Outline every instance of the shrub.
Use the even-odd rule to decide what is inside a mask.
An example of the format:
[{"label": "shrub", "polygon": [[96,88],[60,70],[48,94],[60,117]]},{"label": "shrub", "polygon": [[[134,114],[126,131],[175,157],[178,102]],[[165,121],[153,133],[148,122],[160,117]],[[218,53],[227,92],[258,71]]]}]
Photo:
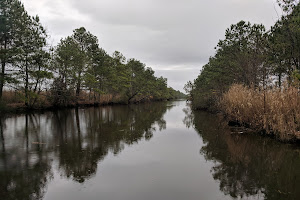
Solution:
[{"label": "shrub", "polygon": [[50,95],[48,98],[52,105],[57,106],[67,106],[75,102],[75,98],[74,93],[71,89],[67,88],[66,84],[60,79],[55,79],[53,83],[50,91]]}]

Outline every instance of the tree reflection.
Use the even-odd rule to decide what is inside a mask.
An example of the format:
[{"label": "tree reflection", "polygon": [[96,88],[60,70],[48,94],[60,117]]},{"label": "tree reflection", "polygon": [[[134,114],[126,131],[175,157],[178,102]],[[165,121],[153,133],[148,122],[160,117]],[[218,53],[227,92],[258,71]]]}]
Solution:
[{"label": "tree reflection", "polygon": [[0,119],[0,140],[1,144],[0,163],[0,195],[1,199],[20,199],[24,200],[29,199],[42,199],[47,188],[47,185],[53,177],[52,170],[52,160],[58,163],[59,171],[63,177],[69,178],[81,183],[95,175],[99,163],[110,153],[117,155],[128,145],[132,145],[142,140],[148,140],[152,138],[153,132],[157,129],[161,130],[166,128],[166,122],[163,118],[164,113],[172,106],[167,107],[166,102],[139,105],[119,106],[109,106],[96,108],[80,109],[69,109],[41,114],[29,114]]},{"label": "tree reflection", "polygon": [[[43,148],[36,148],[36,145],[29,142],[30,139],[35,140],[36,136],[35,133],[36,124],[31,120],[33,116],[31,115],[27,115],[20,117],[24,124],[23,128],[18,130],[14,129],[12,130],[17,132],[15,137],[10,138],[9,135],[5,134],[6,126],[4,119],[0,119],[0,129],[2,145],[2,152],[0,155],[0,191],[1,199],[9,200],[10,199],[16,200],[20,199],[24,200],[29,199],[42,199],[47,185],[52,176],[50,169],[50,160]],[[7,139],[3,138],[7,137]]]},{"label": "tree reflection", "polygon": [[[212,115],[204,112],[189,112],[187,116],[192,116],[192,120],[195,127],[202,139],[205,145],[201,148],[200,152],[206,159],[214,162],[215,164],[211,171],[214,179],[220,181],[220,189],[226,195],[236,198],[243,198],[251,196],[256,198],[277,199],[298,199],[300,195],[299,185],[300,183],[300,152],[299,148],[292,145],[284,144],[277,142],[270,138],[266,138],[253,134],[248,134],[239,135],[231,131],[227,125],[220,120],[216,115]],[[187,122],[186,126],[191,126]],[[184,120],[188,122],[189,120]]]},{"label": "tree reflection", "polygon": [[184,114],[185,112],[185,118],[184,116],[183,123],[185,124],[187,128],[191,128],[189,127],[193,126],[194,118],[194,116],[190,106],[186,106],[183,110]]},{"label": "tree reflection", "polygon": [[122,151],[126,145],[131,145],[143,139],[148,140],[152,138],[153,133],[156,129],[156,124],[160,130],[166,129],[166,123],[163,119],[163,114],[167,111],[166,103],[153,103],[151,104],[105,107],[86,109],[72,110],[67,110],[60,112],[56,112],[53,116],[53,130],[56,134],[59,145],[58,155],[60,170],[62,174],[79,182],[83,182],[94,175],[97,169],[98,163],[101,160],[110,152],[116,155]]},{"label": "tree reflection", "polygon": [[5,153],[5,144],[4,131],[3,130],[5,129],[4,125],[3,118],[0,117],[0,140],[1,144],[2,152]]}]

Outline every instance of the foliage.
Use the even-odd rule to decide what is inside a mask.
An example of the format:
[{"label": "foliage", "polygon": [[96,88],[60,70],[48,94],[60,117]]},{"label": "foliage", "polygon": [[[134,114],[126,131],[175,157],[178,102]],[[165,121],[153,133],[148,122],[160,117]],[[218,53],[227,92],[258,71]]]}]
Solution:
[{"label": "foliage", "polygon": [[299,1],[282,0],[278,0],[279,5],[285,14],[274,24],[269,31],[265,31],[264,25],[252,24],[242,21],[229,27],[226,31],[224,40],[220,40],[216,48],[216,53],[202,69],[200,74],[194,82],[188,82],[185,87],[193,101],[193,107],[197,109],[217,109],[223,111],[230,119],[251,127],[258,131],[263,131],[269,134],[273,134],[282,140],[300,139],[299,125],[300,117],[299,103],[300,57],[300,31],[299,27],[300,21],[300,8]]},{"label": "foliage", "polygon": [[94,103],[104,102],[100,96],[107,95],[112,95],[111,101],[116,102],[128,103],[149,100],[163,100],[176,98],[184,94],[167,87],[167,79],[160,77],[158,78],[154,76],[154,71],[139,61],[132,58],[127,61],[124,55],[120,52],[116,51],[110,56],[99,46],[98,38],[82,27],[74,30],[72,35],[62,39],[56,47],[50,48],[47,44],[47,40],[48,36],[45,29],[41,23],[38,16],[33,17],[28,14],[20,0],[2,0],[0,3],[0,57],[1,61],[0,84],[0,101],[3,101],[2,94],[4,89],[8,89],[17,91],[26,107],[39,107],[49,104],[56,106],[64,106],[77,104],[82,101],[86,93]]},{"label": "foliage", "polygon": [[0,29],[1,57],[2,70],[0,76],[0,101],[2,98],[2,93],[4,86],[10,86],[20,91],[24,94],[23,98],[26,106],[31,107],[37,102],[38,96],[42,89],[43,84],[45,84],[46,80],[51,78],[52,74],[48,69],[48,63],[50,55],[46,48],[46,43],[47,35],[45,30],[39,20],[39,16],[33,17],[28,15],[20,1],[14,0],[5,0],[0,3],[1,9],[1,25]]},{"label": "foliage", "polygon": [[193,81],[186,84],[185,88],[193,102],[194,108],[199,109],[215,108],[221,97],[233,84],[241,84],[245,86],[264,89],[268,86],[273,85],[281,88],[283,80],[288,80],[290,84],[299,79],[298,72],[300,68],[300,31],[299,27],[300,13],[300,8],[299,1],[278,0],[279,5],[281,6],[285,14],[281,17],[269,31],[266,31],[264,26],[260,24],[251,25],[250,22],[241,21],[236,24],[231,25],[226,31],[224,40],[220,40],[216,48],[216,52],[214,56],[210,58],[208,63],[204,65],[198,77]]}]

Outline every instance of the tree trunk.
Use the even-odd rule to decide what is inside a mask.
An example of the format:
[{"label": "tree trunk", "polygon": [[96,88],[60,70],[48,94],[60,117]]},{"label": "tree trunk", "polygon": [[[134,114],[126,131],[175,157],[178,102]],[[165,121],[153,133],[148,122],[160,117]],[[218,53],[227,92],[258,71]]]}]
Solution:
[{"label": "tree trunk", "polygon": [[[3,94],[3,90],[5,79],[5,70],[6,62],[6,58],[5,56],[7,55],[4,55],[4,58],[2,58],[1,65],[0,83],[0,102],[1,102]],[[7,41],[5,38],[4,49],[5,51],[7,48]]]},{"label": "tree trunk", "polygon": [[93,91],[94,103],[95,105],[97,102],[97,100],[96,93],[97,92]]},{"label": "tree trunk", "polygon": [[264,116],[266,113],[266,69],[264,65],[263,70],[263,100],[264,112]]},{"label": "tree trunk", "polygon": [[128,105],[130,102],[130,100],[134,98],[138,93],[137,91],[136,93],[135,93],[130,97],[128,99]]},{"label": "tree trunk", "polygon": [[28,103],[29,97],[28,93],[29,85],[29,81],[28,68],[28,64],[27,59],[26,57],[25,70],[25,105],[27,108],[29,104]]},{"label": "tree trunk", "polygon": [[78,79],[76,87],[76,100],[78,103],[80,93],[81,83],[81,73],[79,73]]},{"label": "tree trunk", "polygon": [[28,154],[29,150],[29,137],[28,132],[29,134],[28,127],[28,114],[26,114],[25,117],[25,130],[26,144],[26,151]]},{"label": "tree trunk", "polygon": [[1,102],[3,94],[4,80],[5,76],[4,72],[5,74],[5,60],[3,60],[2,63],[2,67],[0,77],[0,102]]},{"label": "tree trunk", "polygon": [[2,120],[0,117],[0,134],[2,142],[2,152],[5,153],[5,142],[3,128]]},{"label": "tree trunk", "polygon": [[279,88],[281,88],[281,84],[282,80],[281,82],[282,76],[281,72],[280,74],[279,72],[278,79],[278,84]]},{"label": "tree trunk", "polygon": [[[34,99],[32,103],[32,106],[34,106],[37,100],[40,93],[40,88],[38,92],[37,89],[38,91],[38,85],[40,81],[40,77],[38,76],[37,78],[33,92],[38,94],[38,95],[34,97]],[[38,72],[42,71],[41,70],[41,67],[39,64]]]},{"label": "tree trunk", "polygon": [[78,146],[80,150],[81,148],[81,135],[80,120],[78,110],[78,106],[75,110],[76,123],[78,138]]},{"label": "tree trunk", "polygon": [[[35,94],[38,88],[38,86],[40,79],[39,75],[36,80],[35,86],[34,88],[34,92]],[[39,64],[38,71],[39,73],[41,71],[41,67]]]}]

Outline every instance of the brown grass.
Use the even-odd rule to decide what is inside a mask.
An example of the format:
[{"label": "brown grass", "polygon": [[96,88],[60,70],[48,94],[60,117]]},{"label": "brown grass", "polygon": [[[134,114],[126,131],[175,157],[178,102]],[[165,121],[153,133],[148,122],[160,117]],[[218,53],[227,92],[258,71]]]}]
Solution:
[{"label": "brown grass", "polygon": [[3,101],[6,102],[10,104],[23,103],[22,98],[21,98],[19,93],[15,91],[8,90],[4,90],[6,91],[3,91]]},{"label": "brown grass", "polygon": [[[97,93],[96,95],[96,99],[94,99],[94,93],[90,93],[85,91],[81,91],[79,97],[78,102],[74,101],[69,103],[71,104],[67,106],[75,106],[77,102],[80,105],[89,105],[100,104],[98,105],[113,103],[122,103],[122,100],[120,95],[105,94],[101,94],[101,96],[100,97]],[[4,91],[3,92],[3,99],[4,105],[8,108],[14,109],[25,108],[25,102],[24,93],[16,91],[6,90]],[[51,94],[49,92],[43,91],[38,95],[33,107],[38,109],[47,108],[51,107],[52,105],[48,98]]]},{"label": "brown grass", "polygon": [[286,86],[282,89],[277,88],[262,90],[245,87],[241,85],[232,85],[228,92],[224,94],[220,102],[221,109],[229,116],[231,120],[236,120],[240,122],[248,124],[250,127],[259,131],[263,130],[268,134],[274,134],[283,140],[300,139],[300,98],[299,91],[296,87]]},{"label": "brown grass", "polygon": [[107,104],[113,102],[114,98],[113,99],[113,95],[109,94],[101,94],[100,99],[98,94],[96,94],[96,99],[94,99],[94,93],[92,92],[90,93],[85,91],[81,91],[80,94],[78,103],[81,104],[95,104],[93,103],[100,104]]}]

